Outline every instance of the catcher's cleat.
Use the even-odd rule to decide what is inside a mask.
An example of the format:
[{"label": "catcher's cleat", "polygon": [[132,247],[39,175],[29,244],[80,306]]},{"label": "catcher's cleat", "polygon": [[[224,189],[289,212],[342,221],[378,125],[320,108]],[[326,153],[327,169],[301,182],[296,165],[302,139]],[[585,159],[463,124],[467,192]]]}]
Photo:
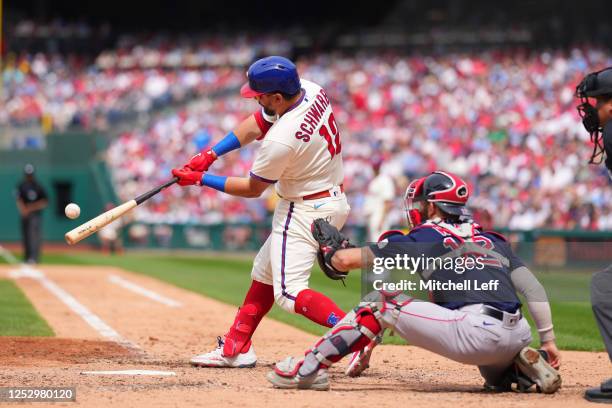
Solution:
[{"label": "catcher's cleat", "polygon": [[484,392],[491,393],[496,393],[511,392],[512,390],[512,385],[508,384],[492,385],[485,382],[483,386],[484,390]]},{"label": "catcher's cleat", "polygon": [[526,391],[535,383],[539,392],[550,394],[556,392],[561,386],[562,380],[557,370],[548,364],[545,353],[544,354],[530,347],[524,347],[514,360],[519,370],[521,375],[518,376],[518,387],[519,391]]},{"label": "catcher's cleat", "polygon": [[382,337],[383,333],[381,333],[365,347],[361,350],[357,351],[352,354],[346,369],[345,374],[350,377],[358,377],[369,367],[369,363],[373,350],[376,346],[382,342]]},{"label": "catcher's cleat", "polygon": [[329,390],[330,386],[327,371],[324,369],[317,370],[314,374],[307,377],[303,377],[299,375],[298,371],[304,360],[298,360],[292,357],[287,358],[275,364],[274,371],[268,372],[266,378],[275,388],[284,389],[308,389],[322,391]]},{"label": "catcher's cleat", "polygon": [[218,343],[218,347],[214,350],[208,353],[195,356],[190,360],[190,365],[197,367],[207,367],[230,368],[248,368],[255,367],[257,360],[252,344],[247,351],[243,353],[240,353],[233,357],[227,357],[223,355],[224,340],[220,337],[217,338]]}]

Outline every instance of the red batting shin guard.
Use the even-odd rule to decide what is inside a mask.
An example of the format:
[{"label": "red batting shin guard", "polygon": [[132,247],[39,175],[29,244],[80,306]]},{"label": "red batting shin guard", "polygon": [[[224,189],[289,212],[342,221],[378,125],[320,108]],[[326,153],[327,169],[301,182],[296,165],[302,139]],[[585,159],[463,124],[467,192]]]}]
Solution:
[{"label": "red batting shin guard", "polygon": [[225,341],[223,349],[223,356],[232,357],[242,352],[247,352],[251,345],[251,338],[262,318],[268,313],[274,302],[274,295],[273,286],[269,285],[253,280],[249,290],[242,305],[237,312],[234,322],[225,337]]},{"label": "red batting shin guard", "polygon": [[331,299],[320,293],[309,289],[300,291],[296,299],[294,308],[295,312],[304,316],[310,320],[320,325],[328,327],[332,327],[346,315]]}]

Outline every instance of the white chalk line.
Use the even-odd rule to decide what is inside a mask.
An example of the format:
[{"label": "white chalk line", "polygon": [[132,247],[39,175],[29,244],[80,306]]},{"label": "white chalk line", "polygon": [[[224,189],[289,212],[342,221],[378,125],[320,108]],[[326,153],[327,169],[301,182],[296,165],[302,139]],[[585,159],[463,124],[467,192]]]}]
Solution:
[{"label": "white chalk line", "polygon": [[5,248],[0,245],[0,256],[5,259],[6,262],[10,264],[18,264],[19,262],[12,253]]},{"label": "white chalk line", "polygon": [[89,375],[128,375],[132,376],[136,375],[155,376],[176,376],[176,373],[172,371],[167,371],[145,370],[114,370],[110,371],[84,371],[80,374]]},{"label": "white chalk line", "polygon": [[182,306],[182,303],[172,299],[159,294],[127,280],[117,275],[109,275],[109,281],[122,287],[135,293],[139,294],[157,302],[161,303],[167,306],[175,308]]},{"label": "white chalk line", "polygon": [[138,350],[142,350],[139,346],[124,338],[116,331],[95,314],[77,300],[71,295],[55,283],[45,276],[43,272],[27,265],[22,265],[19,270],[10,271],[9,275],[14,278],[27,277],[35,279],[43,286],[53,294],[70,309],[80,317],[103,337],[109,340],[117,343],[129,349]]}]

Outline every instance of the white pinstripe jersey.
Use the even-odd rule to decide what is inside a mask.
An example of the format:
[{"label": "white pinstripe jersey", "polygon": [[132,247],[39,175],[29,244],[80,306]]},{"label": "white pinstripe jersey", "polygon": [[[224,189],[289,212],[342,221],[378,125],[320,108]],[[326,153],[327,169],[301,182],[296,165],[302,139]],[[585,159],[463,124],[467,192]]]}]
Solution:
[{"label": "white pinstripe jersey", "polygon": [[335,120],[330,102],[324,90],[315,83],[302,79],[301,82],[303,93],[302,97],[272,125],[265,136],[252,168],[251,176],[276,184],[276,190],[282,198],[296,198],[326,190],[343,183],[343,169],[339,128]]}]

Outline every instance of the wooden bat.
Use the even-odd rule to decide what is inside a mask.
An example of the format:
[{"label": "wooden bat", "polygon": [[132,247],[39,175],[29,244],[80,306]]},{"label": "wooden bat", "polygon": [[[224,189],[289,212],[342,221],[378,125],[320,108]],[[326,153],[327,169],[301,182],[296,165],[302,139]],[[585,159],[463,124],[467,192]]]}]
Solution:
[{"label": "wooden bat", "polygon": [[73,245],[88,237],[110,223],[121,217],[137,206],[144,202],[166,188],[177,182],[178,178],[175,177],[169,181],[135,198],[109,210],[84,223],[65,234],[65,239],[68,244]]}]

